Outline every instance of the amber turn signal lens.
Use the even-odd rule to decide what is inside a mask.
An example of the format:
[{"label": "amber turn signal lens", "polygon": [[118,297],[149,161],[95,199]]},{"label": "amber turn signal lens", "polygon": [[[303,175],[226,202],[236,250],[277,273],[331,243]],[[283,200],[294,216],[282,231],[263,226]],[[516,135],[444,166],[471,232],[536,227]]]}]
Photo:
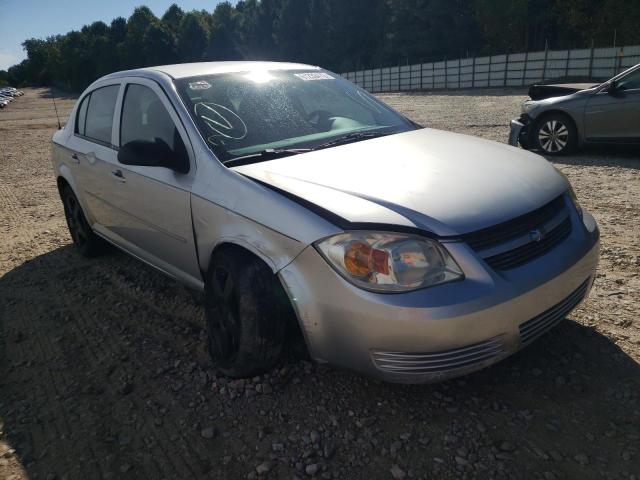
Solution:
[{"label": "amber turn signal lens", "polygon": [[371,272],[370,264],[371,248],[369,245],[363,242],[353,242],[347,248],[344,255],[344,263],[345,267],[350,274],[359,277],[367,277]]},{"label": "amber turn signal lens", "polygon": [[353,242],[347,247],[344,257],[344,263],[345,267],[350,274],[359,277],[365,277],[373,273],[389,274],[389,267],[388,263],[389,255],[388,251],[373,248],[366,243],[362,242]]}]

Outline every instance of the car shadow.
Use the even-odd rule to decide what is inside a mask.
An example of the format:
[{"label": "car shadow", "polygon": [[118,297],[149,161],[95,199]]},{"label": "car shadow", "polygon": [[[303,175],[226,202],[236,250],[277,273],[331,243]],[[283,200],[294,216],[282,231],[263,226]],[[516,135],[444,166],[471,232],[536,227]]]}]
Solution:
[{"label": "car shadow", "polygon": [[563,156],[557,156],[543,155],[549,162],[569,165],[584,166],[607,167],[619,167],[631,169],[640,169],[640,146],[591,146],[582,148],[577,152],[571,155]]},{"label": "car shadow", "polygon": [[[406,435],[419,443],[403,452],[403,461],[437,470],[432,458],[452,458],[465,442],[478,442],[478,453],[507,441],[515,446],[496,450],[505,457],[503,470],[522,473],[520,459],[537,472],[549,469],[550,449],[569,459],[579,450],[592,458],[620,454],[620,441],[628,426],[620,420],[637,421],[640,366],[604,334],[574,321],[567,321],[523,351],[494,366],[460,379],[433,385],[396,385],[375,381],[343,370],[288,360],[270,374],[245,382],[229,382],[212,374],[204,347],[205,337],[201,295],[185,289],[140,262],[114,250],[90,261],[80,256],[68,245],[31,259],[0,277],[0,414],[7,443],[15,450],[14,456],[32,478],[244,478],[259,462],[253,457],[271,458],[277,442],[287,439],[287,455],[307,455],[308,443],[296,444],[292,439],[315,427],[331,444],[341,447],[330,458],[346,466],[354,449],[371,435],[379,449],[369,453],[368,472],[388,471],[390,458],[375,452]],[[584,439],[617,428],[608,445]],[[573,464],[553,466],[553,470],[573,476]],[[581,478],[599,478],[597,468]],[[275,461],[283,474],[289,463]]]}]

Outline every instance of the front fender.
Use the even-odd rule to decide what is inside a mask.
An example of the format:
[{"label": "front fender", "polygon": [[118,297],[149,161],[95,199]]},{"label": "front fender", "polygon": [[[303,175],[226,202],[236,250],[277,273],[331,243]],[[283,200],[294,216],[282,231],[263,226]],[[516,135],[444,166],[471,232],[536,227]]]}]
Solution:
[{"label": "front fender", "polygon": [[201,197],[193,195],[191,201],[193,225],[198,254],[200,270],[204,272],[208,269],[212,253],[219,246],[225,244],[235,244],[252,252],[261,259],[276,273],[290,263],[308,244],[285,235]]}]

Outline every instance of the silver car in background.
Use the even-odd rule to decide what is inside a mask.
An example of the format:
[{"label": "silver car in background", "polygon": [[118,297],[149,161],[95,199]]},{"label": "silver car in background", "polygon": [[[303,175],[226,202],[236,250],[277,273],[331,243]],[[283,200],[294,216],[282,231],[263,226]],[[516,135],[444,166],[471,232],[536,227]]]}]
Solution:
[{"label": "silver car in background", "polygon": [[570,153],[580,146],[591,145],[640,145],[640,63],[602,84],[568,94],[564,94],[562,85],[549,86],[550,91],[554,90],[558,93],[548,98],[526,101],[523,105],[521,118],[512,121],[509,143],[515,146],[519,144],[525,148],[536,149],[547,155],[561,155]]},{"label": "silver car in background", "polygon": [[204,290],[209,349],[216,372],[231,377],[249,377],[274,367],[288,346],[313,358],[389,381],[430,382],[458,376],[491,365],[520,349],[553,327],[588,295],[598,262],[599,233],[592,215],[581,209],[566,178],[542,157],[504,145],[468,136],[420,127],[340,76],[317,67],[287,63],[223,62],[164,66],[116,73],[99,79],[81,95],[65,127],[53,136],[53,166],[73,242],[84,255],[98,254],[105,240],[192,288]]}]

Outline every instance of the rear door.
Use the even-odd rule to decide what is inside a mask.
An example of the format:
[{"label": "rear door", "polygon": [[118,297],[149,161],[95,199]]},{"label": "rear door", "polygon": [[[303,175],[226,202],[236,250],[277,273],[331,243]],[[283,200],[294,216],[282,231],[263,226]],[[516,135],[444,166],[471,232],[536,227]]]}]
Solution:
[{"label": "rear door", "polygon": [[195,286],[202,280],[198,264],[191,217],[191,188],[195,174],[195,158],[187,135],[172,105],[157,83],[149,79],[137,78],[127,81],[123,87],[121,107],[116,114],[116,124],[118,128],[117,145],[123,145],[135,141],[160,139],[176,150],[186,149],[191,167],[188,173],[179,173],[168,168],[156,166],[124,165],[116,160],[111,167],[115,173],[111,178],[113,189],[117,189],[118,194],[111,197],[115,217],[108,227],[113,234],[123,241],[132,252],[163,270]]},{"label": "rear door", "polygon": [[585,111],[585,139],[590,142],[633,143],[640,143],[640,68],[618,79],[617,80],[618,89],[612,93],[602,90],[595,94],[589,99]]},{"label": "rear door", "polygon": [[117,148],[114,143],[114,131],[113,127],[116,105],[120,92],[120,81],[109,84],[103,85],[86,94],[82,99],[77,110],[74,128],[74,133],[69,142],[70,151],[68,162],[73,168],[79,191],[75,192],[82,197],[85,213],[93,228],[100,231],[102,226],[108,225],[113,222],[114,214],[110,199],[118,193],[110,179],[111,165],[117,162]]}]

